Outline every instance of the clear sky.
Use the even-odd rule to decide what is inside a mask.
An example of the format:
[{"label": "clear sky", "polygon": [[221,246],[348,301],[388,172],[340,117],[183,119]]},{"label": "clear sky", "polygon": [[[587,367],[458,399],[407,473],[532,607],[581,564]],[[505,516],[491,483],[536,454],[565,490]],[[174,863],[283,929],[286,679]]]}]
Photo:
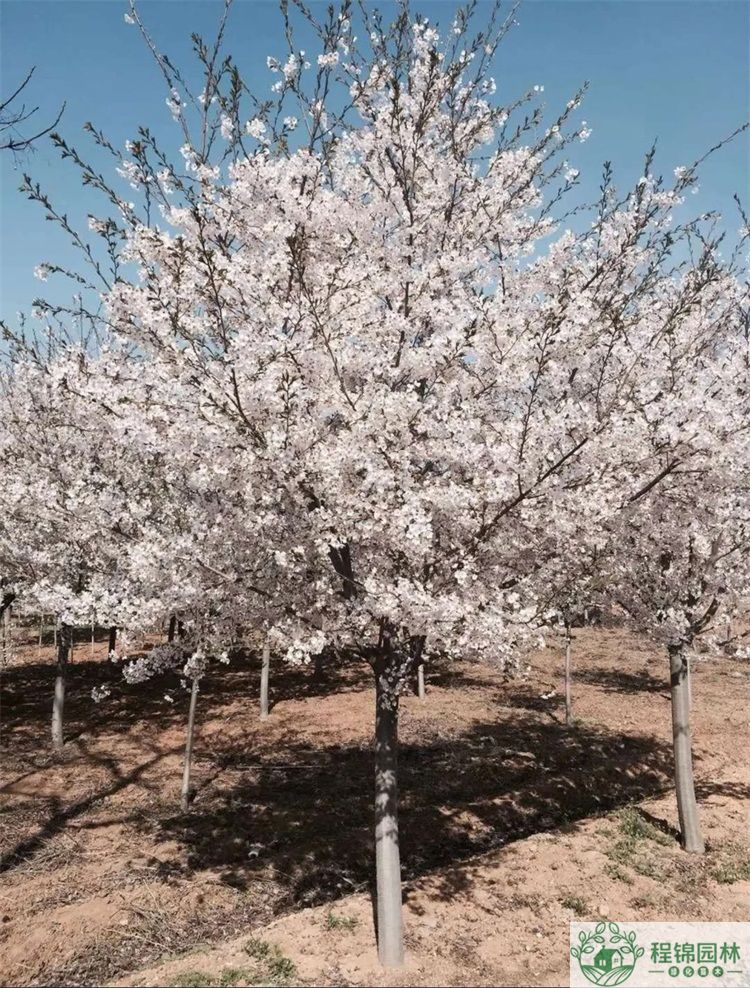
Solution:
[{"label": "clear sky", "polygon": [[[670,177],[675,166],[687,164],[750,117],[750,3],[746,0],[526,0],[518,15],[519,24],[500,47],[493,67],[500,97],[512,97],[537,84],[545,86],[544,97],[551,111],[561,108],[585,79],[591,84],[582,113],[593,132],[587,144],[570,149],[569,161],[581,170],[584,192],[595,193],[604,160],[610,159],[622,184],[633,182],[650,142],[658,138],[656,171]],[[89,119],[121,147],[141,123],[170,143],[175,129],[167,108],[162,80],[137,31],[124,22],[125,0],[0,0],[0,92],[7,94],[34,64],[38,67],[27,99],[40,106],[38,120],[53,120],[62,101],[68,104],[58,130],[79,149],[88,153],[90,141],[81,126]],[[2,193],[0,219],[0,316],[14,325],[17,310],[28,311],[35,295],[69,299],[71,289],[35,280],[32,269],[42,261],[72,264],[75,257],[63,234],[46,222],[41,209],[16,191],[25,170],[49,192],[54,200],[85,230],[87,213],[98,211],[89,191],[82,189],[77,173],[44,139],[33,153],[14,159],[9,152],[1,152]],[[268,54],[285,54],[282,24],[276,0],[235,0],[226,44],[252,90],[261,94],[273,81],[264,61]],[[190,33],[197,32],[210,40],[221,8],[220,0],[141,0],[140,9],[157,42],[181,67],[190,62]],[[731,194],[736,191],[750,206],[750,145],[745,134],[704,166],[700,189],[691,204],[697,212],[716,207],[726,214],[727,229],[734,232],[740,224],[732,208]],[[413,0],[413,7],[440,24],[449,24],[456,4],[451,0]],[[89,155],[117,183],[111,159]],[[394,9],[386,2],[377,4],[386,13]],[[324,9],[324,5],[308,0],[310,7]]]}]

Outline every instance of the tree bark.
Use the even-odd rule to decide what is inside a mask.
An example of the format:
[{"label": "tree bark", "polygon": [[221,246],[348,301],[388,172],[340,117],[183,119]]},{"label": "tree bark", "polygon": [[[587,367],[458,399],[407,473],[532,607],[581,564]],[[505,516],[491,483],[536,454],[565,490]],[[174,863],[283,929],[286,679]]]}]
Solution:
[{"label": "tree bark", "polygon": [[262,663],[260,689],[260,719],[265,720],[269,714],[269,687],[270,665],[270,645],[266,641],[263,646],[262,655]]},{"label": "tree bark", "polygon": [[700,822],[695,794],[692,759],[692,744],[690,724],[690,704],[688,686],[688,660],[680,646],[673,646],[669,648],[670,668],[671,701],[676,789],[679,822],[682,844],[685,850],[692,853],[703,853],[705,849],[700,826]]},{"label": "tree bark", "polygon": [[375,822],[378,954],[381,965],[389,968],[402,966],[404,958],[401,880],[398,822],[397,762],[398,742],[398,693],[388,682],[383,672],[376,669],[375,778]]},{"label": "tree bark", "polygon": [[192,682],[191,694],[188,717],[185,754],[181,795],[181,808],[184,813],[188,810],[190,801],[190,788],[193,744],[197,701],[199,689],[199,679],[195,678]]},{"label": "tree bark", "polygon": [[116,649],[117,633],[117,626],[112,626],[109,630],[108,653],[112,653]]},{"label": "tree bark", "polygon": [[572,638],[570,626],[567,622],[565,627],[566,631],[565,672],[565,705],[566,725],[569,729],[573,724],[572,701],[571,661]]},{"label": "tree bark", "polygon": [[61,624],[57,636],[57,673],[55,681],[52,716],[52,739],[53,747],[57,750],[61,750],[64,743],[64,710],[66,686],[66,675],[72,644],[72,627],[66,624]]}]

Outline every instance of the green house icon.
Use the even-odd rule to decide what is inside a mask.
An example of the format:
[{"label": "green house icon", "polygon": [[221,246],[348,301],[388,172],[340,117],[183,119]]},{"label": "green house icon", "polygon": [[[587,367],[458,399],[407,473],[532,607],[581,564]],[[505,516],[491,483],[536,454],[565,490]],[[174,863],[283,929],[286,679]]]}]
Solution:
[{"label": "green house icon", "polygon": [[594,966],[601,971],[608,972],[623,966],[623,962],[622,955],[619,949],[602,948],[596,955],[594,959]]}]

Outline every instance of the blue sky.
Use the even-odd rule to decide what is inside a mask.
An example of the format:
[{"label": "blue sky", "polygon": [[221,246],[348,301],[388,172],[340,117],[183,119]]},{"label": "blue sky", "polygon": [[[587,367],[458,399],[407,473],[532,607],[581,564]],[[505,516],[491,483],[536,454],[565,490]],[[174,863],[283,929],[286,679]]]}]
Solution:
[{"label": "blue sky", "polygon": [[[563,106],[585,79],[591,84],[581,113],[594,132],[588,142],[571,150],[568,160],[581,171],[584,192],[594,195],[605,159],[611,160],[621,185],[634,181],[650,142],[658,138],[656,171],[670,177],[675,166],[687,164],[750,117],[750,3],[746,0],[526,0],[518,15],[519,24],[500,48],[493,68],[501,99],[510,98],[539,83],[551,112]],[[68,104],[58,130],[117,183],[111,160],[89,152],[89,139],[81,127],[89,119],[121,147],[142,123],[169,143],[177,136],[167,108],[162,80],[136,29],[124,23],[125,0],[2,0],[0,7],[0,90],[4,95],[16,86],[32,65],[38,66],[27,98],[40,106],[38,120],[53,120],[62,101]],[[97,212],[97,201],[81,187],[77,172],[45,140],[30,154],[16,158],[3,151],[0,223],[0,317],[15,325],[17,310],[28,311],[35,295],[69,299],[72,290],[65,285],[41,284],[32,273],[42,260],[72,265],[76,259],[63,234],[44,220],[43,211],[16,191],[25,170],[49,192],[53,200],[84,230],[87,212]],[[235,0],[225,48],[234,55],[251,90],[263,94],[273,80],[265,65],[266,54],[284,54],[282,23],[275,0]],[[221,6],[219,0],[142,0],[141,14],[161,47],[181,66],[190,64],[190,33],[197,32],[211,39]],[[750,205],[750,144],[744,135],[705,164],[699,192],[689,202],[696,212],[717,208],[725,213],[728,231],[739,227],[730,196],[736,191]],[[412,6],[434,21],[449,25],[455,5],[453,0],[414,1]],[[394,9],[390,3],[379,3],[384,12]],[[323,13],[325,4],[307,1]]]}]

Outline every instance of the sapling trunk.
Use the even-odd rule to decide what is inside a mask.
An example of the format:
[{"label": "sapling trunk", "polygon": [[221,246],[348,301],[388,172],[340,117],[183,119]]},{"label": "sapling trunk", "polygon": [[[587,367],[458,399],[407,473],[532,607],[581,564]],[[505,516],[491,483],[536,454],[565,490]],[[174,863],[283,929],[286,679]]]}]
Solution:
[{"label": "sapling trunk", "polygon": [[422,635],[414,638],[411,645],[412,651],[412,660],[416,669],[417,680],[416,685],[417,696],[421,700],[425,699],[424,663],[422,661],[422,657],[426,640],[426,636]]},{"label": "sapling trunk", "polygon": [[95,618],[92,618],[91,627],[91,632],[90,653],[92,660],[95,655],[95,630],[96,626],[95,623]]},{"label": "sapling trunk", "polygon": [[190,799],[190,789],[192,756],[197,700],[199,689],[199,678],[194,678],[192,683],[187,729],[181,797],[181,808],[183,812],[188,810]]},{"label": "sapling trunk", "polygon": [[64,712],[66,685],[66,676],[72,645],[72,626],[65,624],[61,624],[57,636],[57,671],[54,690],[52,718],[52,739],[53,747],[58,750],[62,749],[64,742]]},{"label": "sapling trunk", "polygon": [[117,635],[117,630],[116,626],[112,626],[109,630],[108,653],[112,653],[116,649]]},{"label": "sapling trunk", "polygon": [[419,699],[423,701],[425,700],[425,687],[424,668],[424,664],[420,663],[417,668],[417,694]]},{"label": "sapling trunk", "polygon": [[384,967],[398,967],[403,964],[404,956],[401,884],[398,823],[397,762],[398,742],[398,693],[387,681],[383,673],[376,671],[375,779],[375,803],[376,823],[375,828],[377,907],[377,932],[379,960]]},{"label": "sapling trunk", "polygon": [[12,647],[11,616],[11,609],[9,605],[3,612],[3,663],[7,665],[9,661]]},{"label": "sapling trunk", "polygon": [[270,665],[270,645],[266,641],[263,646],[262,655],[262,663],[260,687],[260,717],[262,721],[267,718],[269,714],[269,687]]},{"label": "sapling trunk", "polygon": [[168,643],[174,642],[177,625],[177,621],[176,616],[173,615],[170,619],[168,629]]},{"label": "sapling trunk", "polygon": [[572,701],[571,662],[572,638],[570,624],[566,622],[565,629],[566,635],[565,640],[566,644],[565,657],[565,674],[564,678],[565,696],[565,706],[566,726],[571,727],[573,723]]},{"label": "sapling trunk", "polygon": [[[10,609],[9,605],[3,612],[2,618],[3,628],[2,654],[0,654],[0,680],[10,658],[10,623],[9,621]],[[2,725],[2,715],[0,710],[0,728]],[[0,699],[2,695],[1,682],[0,684]]]},{"label": "sapling trunk", "polygon": [[669,648],[670,668],[671,700],[676,790],[679,822],[682,843],[685,850],[692,853],[703,853],[705,849],[700,826],[700,822],[695,794],[692,759],[692,745],[690,723],[690,703],[688,686],[689,662],[682,649],[678,645]]}]

